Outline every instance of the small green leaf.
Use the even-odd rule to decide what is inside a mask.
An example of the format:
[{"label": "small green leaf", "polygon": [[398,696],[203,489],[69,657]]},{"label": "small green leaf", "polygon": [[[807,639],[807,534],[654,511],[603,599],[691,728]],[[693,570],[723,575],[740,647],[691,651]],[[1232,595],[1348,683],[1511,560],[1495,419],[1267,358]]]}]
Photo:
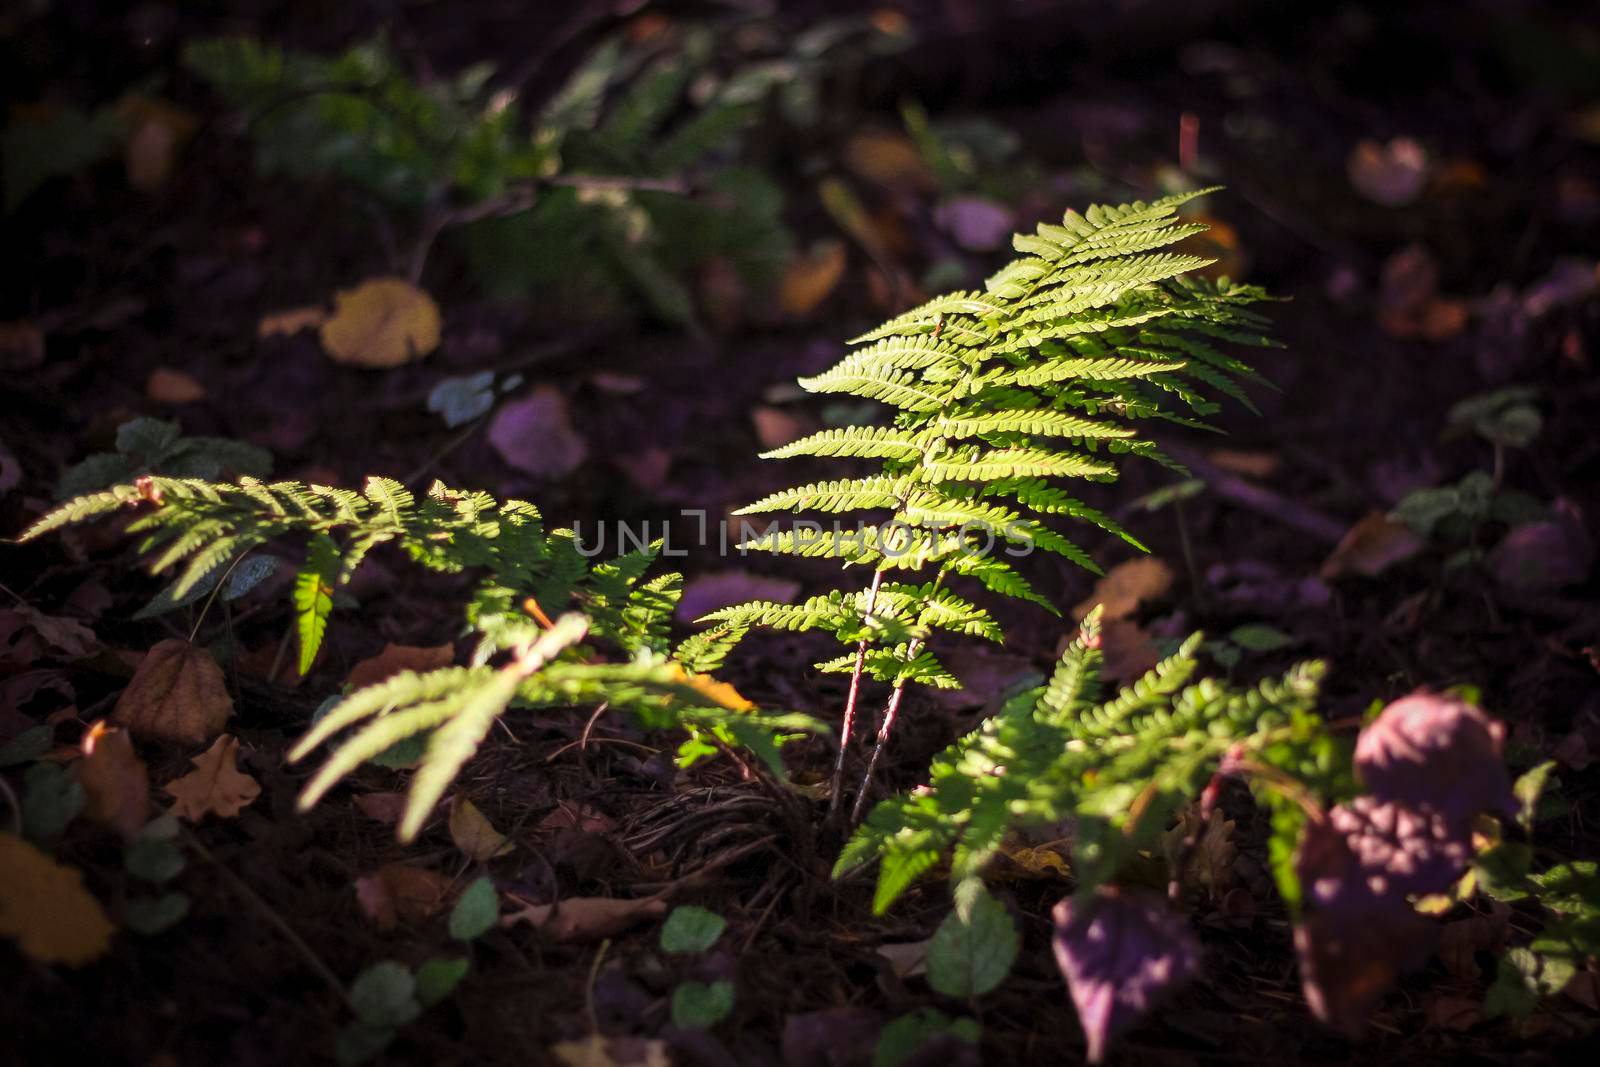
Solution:
[{"label": "small green leaf", "polygon": [[367,1062],[377,1057],[392,1043],[398,1031],[392,1026],[375,1026],[360,1022],[352,1022],[341,1028],[336,1038],[335,1054],[337,1062],[343,1065],[354,1065]]},{"label": "small green leaf", "polygon": [[420,1014],[421,1008],[416,998],[416,981],[411,971],[397,961],[381,961],[368,967],[355,979],[350,989],[351,1005],[360,1021],[372,1027],[395,1027],[411,1021]]},{"label": "small green leaf", "polygon": [[1268,625],[1256,623],[1242,625],[1230,631],[1229,638],[1233,643],[1248,651],[1264,652],[1277,650],[1297,643],[1297,639]]},{"label": "small green leaf", "polygon": [[416,995],[423,1007],[432,1007],[450,995],[469,971],[469,961],[465,958],[436,958],[427,961],[420,966],[416,975]]},{"label": "small green leaf", "polygon": [[973,1045],[978,1044],[981,1034],[979,1024],[971,1018],[951,1019],[934,1008],[920,1008],[885,1025],[879,1035],[874,1052],[873,1067],[898,1067],[909,1059],[930,1039],[947,1034]]},{"label": "small green leaf", "polygon": [[458,941],[469,942],[481,936],[493,927],[498,917],[499,901],[491,879],[487,876],[481,876],[468,886],[457,901],[449,917],[449,931],[452,937]]},{"label": "small green leaf", "polygon": [[691,905],[676,907],[665,921],[660,933],[660,944],[663,951],[671,954],[686,955],[704,952],[713,946],[726,928],[726,920],[718,914],[703,908]]},{"label": "small green leaf", "polygon": [[141,935],[152,936],[171,928],[187,916],[192,902],[186,894],[175,892],[155,897],[135,897],[128,900],[124,913],[124,923],[128,928]]},{"label": "small green leaf", "polygon": [[45,844],[62,832],[83,809],[86,798],[83,790],[72,773],[53,763],[38,763],[28,768],[23,780],[24,789],[21,801],[23,835],[36,844]]},{"label": "small green leaf", "polygon": [[1558,765],[1553,760],[1543,762],[1521,775],[1514,784],[1513,792],[1520,805],[1518,820],[1525,831],[1530,833],[1537,818],[1540,799],[1552,774]]},{"label": "small green leaf", "polygon": [[727,1017],[734,1005],[736,993],[733,983],[725,980],[710,983],[686,982],[679,985],[674,993],[672,1003],[672,1018],[674,1025],[682,1029],[705,1029],[715,1025]]},{"label": "small green leaf", "polygon": [[1503,902],[1510,902],[1524,899],[1528,896],[1527,879],[1532,859],[1532,850],[1528,845],[1518,842],[1503,842],[1477,855],[1475,859],[1479,888],[1492,899]]},{"label": "small green leaf", "polygon": [[971,903],[970,912],[965,922],[957,909],[950,913],[931,939],[928,952],[928,982],[937,992],[954,997],[976,997],[995,989],[1008,974],[1019,949],[1019,939],[1013,920],[1003,905],[985,890],[980,890]]},{"label": "small green leaf", "polygon": [[0,748],[0,767],[7,767],[35,761],[49,751],[53,742],[53,727],[47,724],[42,724],[25,729]]},{"label": "small green leaf", "polygon": [[183,871],[186,860],[175,840],[149,836],[141,836],[128,843],[124,850],[124,866],[128,873],[148,883],[159,885],[171,880]]}]

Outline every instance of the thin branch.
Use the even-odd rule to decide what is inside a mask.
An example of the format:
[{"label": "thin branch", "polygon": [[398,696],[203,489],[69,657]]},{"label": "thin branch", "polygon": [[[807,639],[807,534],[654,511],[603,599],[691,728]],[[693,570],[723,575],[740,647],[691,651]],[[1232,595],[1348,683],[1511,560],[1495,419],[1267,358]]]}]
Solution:
[{"label": "thin branch", "polygon": [[[858,646],[841,727],[838,751],[830,789],[829,811],[830,819],[837,813],[843,786],[843,774],[848,745],[851,738],[866,655],[869,643],[869,636],[863,636]],[[883,574],[882,570],[875,570],[870,588],[865,614],[871,614],[875,609]]]}]

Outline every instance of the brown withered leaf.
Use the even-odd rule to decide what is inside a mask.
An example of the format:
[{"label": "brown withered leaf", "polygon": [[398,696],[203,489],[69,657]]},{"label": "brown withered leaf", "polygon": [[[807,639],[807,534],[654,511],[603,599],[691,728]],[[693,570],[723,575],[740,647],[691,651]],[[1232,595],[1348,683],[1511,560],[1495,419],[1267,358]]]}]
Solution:
[{"label": "brown withered leaf", "polygon": [[778,294],[779,305],[785,314],[796,317],[802,317],[814,311],[833,292],[844,275],[847,259],[847,250],[843,241],[831,239],[814,244],[809,252],[796,255],[786,266]]},{"label": "brown withered leaf", "polygon": [[196,379],[185,372],[166,367],[157,367],[147,379],[145,390],[147,396],[158,403],[173,405],[187,404],[204,398],[206,394],[204,386]]},{"label": "brown withered leaf", "polygon": [[1423,548],[1423,542],[1407,527],[1391,520],[1383,512],[1373,511],[1362,518],[1347,532],[1321,566],[1319,575],[1326,581],[1350,575],[1372,577],[1417,554]]},{"label": "brown withered leaf", "polygon": [[353,800],[354,806],[366,817],[387,825],[394,825],[398,823],[403,813],[407,800],[406,794],[399,792],[381,792],[358,795]]},{"label": "brown withered leaf", "polygon": [[359,662],[352,668],[347,680],[348,686],[357,689],[376,684],[404,671],[424,672],[449,666],[454,657],[454,646],[450,643],[429,647],[410,646],[388,643],[379,654]]},{"label": "brown withered leaf", "polygon": [[450,801],[448,827],[452,840],[460,851],[469,858],[480,863],[509,854],[514,847],[507,837],[496,830],[485,816],[469,799],[457,794]]},{"label": "brown withered leaf", "polygon": [[561,801],[557,807],[543,818],[537,826],[541,830],[575,829],[591,833],[607,833],[616,830],[616,821],[589,805],[566,801]]},{"label": "brown withered leaf", "polygon": [[523,905],[519,909],[501,917],[500,924],[507,927],[520,924],[528,924],[555,942],[583,942],[613,936],[639,923],[663,915],[667,908],[666,902],[656,898],[624,899],[574,897],[562,900],[555,904],[534,905],[512,895],[511,902]]},{"label": "brown withered leaf", "polygon": [[672,1063],[666,1043],[660,1040],[631,1037],[609,1037],[598,1034],[592,1034],[584,1039],[558,1043],[549,1050],[563,1067],[671,1067]]},{"label": "brown withered leaf", "polygon": [[1096,581],[1092,594],[1074,607],[1073,613],[1077,618],[1086,615],[1097,604],[1103,605],[1102,621],[1109,622],[1124,618],[1134,613],[1142,603],[1160,598],[1170,589],[1173,581],[1173,572],[1169,566],[1155,557],[1146,556],[1130,560],[1113,567],[1108,573]]},{"label": "brown withered leaf", "polygon": [[356,880],[355,889],[362,912],[380,930],[393,929],[398,923],[423,921],[441,912],[448,902],[451,894],[451,880],[439,872],[399,863],[390,863]]},{"label": "brown withered leaf", "polygon": [[328,318],[327,312],[321,306],[308,306],[288,309],[263,316],[258,323],[257,336],[263,339],[282,336],[292,336],[304,331],[319,328]]},{"label": "brown withered leaf", "polygon": [[236,761],[239,743],[237,738],[222,734],[207,751],[191,759],[195,770],[166,785],[164,790],[177,800],[172,810],[181,817],[195,823],[209,813],[226,818],[235,817],[261,794],[261,787],[256,780],[238,770]]},{"label": "brown withered leaf", "polygon": [[15,938],[26,955],[42,963],[59,963],[80,967],[104,954],[115,929],[97,900],[84,887],[80,871],[61,865],[31,844],[13,834],[0,832],[0,935]]},{"label": "brown withered leaf", "polygon": [[223,673],[209,652],[182,639],[168,639],[157,644],[146,654],[113,709],[111,719],[137,736],[189,744],[203,744],[219,734],[234,710]]},{"label": "brown withered leaf", "polygon": [[115,829],[127,840],[136,836],[147,820],[149,805],[149,771],[134,749],[130,734],[124,729],[108,726],[104,720],[95,722],[85,734],[81,743],[82,758],[74,762],[72,769],[85,795],[85,814],[93,821]]}]

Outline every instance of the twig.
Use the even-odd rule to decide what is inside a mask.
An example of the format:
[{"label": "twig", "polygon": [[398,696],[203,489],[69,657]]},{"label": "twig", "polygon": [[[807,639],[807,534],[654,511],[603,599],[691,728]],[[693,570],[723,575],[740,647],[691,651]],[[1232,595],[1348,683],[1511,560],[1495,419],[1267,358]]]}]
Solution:
[{"label": "twig", "polygon": [[1165,451],[1190,469],[1213,491],[1225,499],[1244,508],[1265,515],[1326,542],[1337,544],[1347,531],[1344,524],[1320,512],[1297,503],[1271,490],[1253,484],[1222,470],[1199,453],[1176,445],[1162,445]]},{"label": "twig", "polygon": [[184,839],[198,854],[215,868],[219,874],[243,899],[260,913],[295,949],[314,973],[318,975],[341,1002],[354,1011],[354,1007],[344,985],[329,967],[293,929],[281,915],[246,883],[218,860],[198,839],[192,832],[183,828]]},{"label": "twig", "polygon": [[4,796],[7,801],[9,808],[13,836],[21,837],[23,828],[22,819],[22,811],[20,802],[15,793],[3,777],[0,777],[0,795]]},{"label": "twig", "polygon": [[603,940],[597,951],[588,973],[585,989],[585,1008],[592,1034],[599,1034],[599,1026],[594,994],[598,973],[612,941],[608,938]]}]

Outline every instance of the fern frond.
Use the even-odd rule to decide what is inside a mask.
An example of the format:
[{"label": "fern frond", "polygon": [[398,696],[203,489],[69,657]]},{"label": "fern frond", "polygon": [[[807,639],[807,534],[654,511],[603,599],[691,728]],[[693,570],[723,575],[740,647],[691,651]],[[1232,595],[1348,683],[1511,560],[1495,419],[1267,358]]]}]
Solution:
[{"label": "fern frond", "polygon": [[917,436],[894,428],[853,426],[840,429],[823,430],[780,447],[760,454],[764,459],[779,459],[800,456],[855,457],[906,460],[913,459],[921,453],[922,447]]}]

